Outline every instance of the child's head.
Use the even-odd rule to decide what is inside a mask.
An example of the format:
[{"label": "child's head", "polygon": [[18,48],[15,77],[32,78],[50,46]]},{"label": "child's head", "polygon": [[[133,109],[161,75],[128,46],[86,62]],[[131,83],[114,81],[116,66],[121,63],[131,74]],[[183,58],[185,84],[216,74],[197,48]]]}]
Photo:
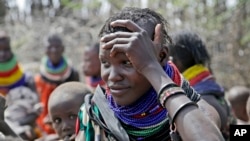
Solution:
[{"label": "child's head", "polygon": [[6,32],[5,31],[1,31],[0,29],[0,63],[6,62],[10,60],[11,59],[13,55],[10,44],[10,38]]},{"label": "child's head", "polygon": [[83,68],[83,74],[86,76],[98,76],[99,78],[100,74],[100,69],[99,52],[99,43],[94,43],[93,45],[85,47],[83,57],[83,65],[82,70]]},{"label": "child's head", "polygon": [[[151,87],[151,85],[147,79],[136,70],[133,66],[129,60],[125,53],[117,53],[114,57],[110,56],[110,50],[106,50],[101,48],[99,54],[101,65],[101,74],[102,78],[105,82],[109,88],[113,98],[117,104],[124,106],[130,105],[140,98],[143,95],[148,92]],[[167,26],[167,21],[159,14],[147,8],[143,9],[139,8],[126,8],[117,13],[110,17],[100,31],[99,36],[102,37],[108,34],[113,33],[120,33],[127,32],[124,38],[120,37],[119,39],[122,41],[116,41],[121,43],[117,46],[122,45],[123,41],[126,45],[126,40],[132,39],[128,37],[132,36],[129,29],[122,27],[114,27],[110,25],[112,21],[121,20],[130,20],[136,24],[145,31],[142,38],[150,38],[153,42],[155,35],[155,29],[157,24],[161,24],[162,28],[158,31],[161,36],[159,39],[159,43],[156,45],[157,49],[156,53],[161,57],[166,58],[168,54],[162,54],[164,56],[160,56],[160,53],[162,53],[167,44],[172,41],[168,35]],[[102,47],[102,41],[101,44]]]},{"label": "child's head", "polygon": [[227,98],[231,106],[232,110],[233,113],[235,117],[243,121],[248,121],[248,118],[246,109],[247,99],[249,98],[250,92],[248,88],[244,86],[233,86],[227,93]]},{"label": "child's head", "polygon": [[206,48],[205,44],[199,36],[199,35],[191,31],[183,31],[177,33],[172,36],[173,40],[173,44],[170,47],[170,54],[173,58],[173,61],[181,72],[185,71],[187,69],[192,66],[197,64],[201,64],[205,66],[209,65],[210,61],[210,57]]},{"label": "child's head", "polygon": [[79,111],[80,107],[84,101],[84,99],[85,95],[91,92],[89,88],[87,86],[80,82],[67,82],[58,86],[52,93],[49,99],[48,106],[48,110],[50,119],[53,127],[60,138],[60,139],[64,139],[69,138],[73,135],[74,135],[76,119]]},{"label": "child's head", "polygon": [[64,47],[61,37],[58,35],[54,34],[49,36],[47,41],[48,43],[48,45],[46,47],[46,53],[52,63],[55,65],[59,64],[62,57],[64,51]]}]

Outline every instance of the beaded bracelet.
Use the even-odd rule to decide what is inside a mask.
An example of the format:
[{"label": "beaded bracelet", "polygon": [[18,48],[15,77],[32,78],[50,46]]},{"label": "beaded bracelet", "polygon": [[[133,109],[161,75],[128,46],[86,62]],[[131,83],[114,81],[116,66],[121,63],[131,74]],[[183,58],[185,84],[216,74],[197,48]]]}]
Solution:
[{"label": "beaded bracelet", "polygon": [[178,87],[178,85],[174,83],[170,83],[163,85],[163,88],[162,86],[158,93],[159,97],[163,92],[163,91],[170,88],[171,87]]},{"label": "beaded bracelet", "polygon": [[172,119],[169,114],[168,114],[170,125],[174,124],[174,122],[177,116],[180,112],[180,111],[189,106],[196,106],[198,109],[198,107],[197,103],[196,103],[192,101],[186,101],[188,102],[184,103],[177,108],[173,113],[174,113],[172,117]]},{"label": "beaded bracelet", "polygon": [[183,89],[179,87],[172,87],[170,88],[169,88],[164,91],[160,94],[159,100],[162,106],[165,107],[165,104],[167,100],[168,99],[173,96],[179,95],[180,94],[185,95],[185,93]]}]

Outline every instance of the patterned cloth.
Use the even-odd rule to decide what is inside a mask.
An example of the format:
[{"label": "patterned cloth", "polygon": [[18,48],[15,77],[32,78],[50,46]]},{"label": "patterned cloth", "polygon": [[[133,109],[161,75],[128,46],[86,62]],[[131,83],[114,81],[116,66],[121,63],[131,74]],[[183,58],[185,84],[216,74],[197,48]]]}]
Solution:
[{"label": "patterned cloth", "polygon": [[10,89],[14,89],[13,88],[25,85],[25,75],[19,65],[17,61],[15,56],[13,56],[8,62],[0,63],[0,93],[3,93],[1,94],[6,95]]}]

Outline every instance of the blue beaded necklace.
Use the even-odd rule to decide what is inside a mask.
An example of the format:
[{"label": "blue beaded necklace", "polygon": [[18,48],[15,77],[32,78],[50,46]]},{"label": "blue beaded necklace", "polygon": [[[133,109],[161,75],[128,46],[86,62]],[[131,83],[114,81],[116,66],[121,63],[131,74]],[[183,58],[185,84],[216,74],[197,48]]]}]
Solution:
[{"label": "blue beaded necklace", "polygon": [[[124,123],[125,124],[138,128],[142,128],[144,129],[148,127],[151,127],[160,123],[165,120],[166,120],[167,116],[167,110],[161,106],[158,100],[157,99],[157,95],[156,91],[152,88],[150,88],[150,90],[134,103],[128,106],[121,106],[116,104],[111,94],[107,94],[107,100],[108,98],[110,108],[113,110],[118,119]],[[163,68],[164,70],[170,77],[173,76],[173,71],[171,67],[167,63]]]}]

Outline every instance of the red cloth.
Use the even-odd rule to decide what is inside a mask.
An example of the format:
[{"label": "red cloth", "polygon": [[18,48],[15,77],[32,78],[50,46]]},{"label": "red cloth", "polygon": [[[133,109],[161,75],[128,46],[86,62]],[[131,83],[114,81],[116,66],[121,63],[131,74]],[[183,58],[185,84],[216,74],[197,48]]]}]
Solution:
[{"label": "red cloth", "polygon": [[40,75],[36,75],[38,76],[35,76],[35,80],[36,88],[40,98],[40,102],[43,104],[44,108],[42,112],[39,117],[38,117],[36,121],[38,125],[42,128],[42,130],[49,134],[55,133],[55,132],[51,126],[46,124],[44,124],[44,118],[47,116],[48,112],[48,101],[49,97],[52,92],[57,86],[57,85],[49,83],[49,82],[44,81]]}]

